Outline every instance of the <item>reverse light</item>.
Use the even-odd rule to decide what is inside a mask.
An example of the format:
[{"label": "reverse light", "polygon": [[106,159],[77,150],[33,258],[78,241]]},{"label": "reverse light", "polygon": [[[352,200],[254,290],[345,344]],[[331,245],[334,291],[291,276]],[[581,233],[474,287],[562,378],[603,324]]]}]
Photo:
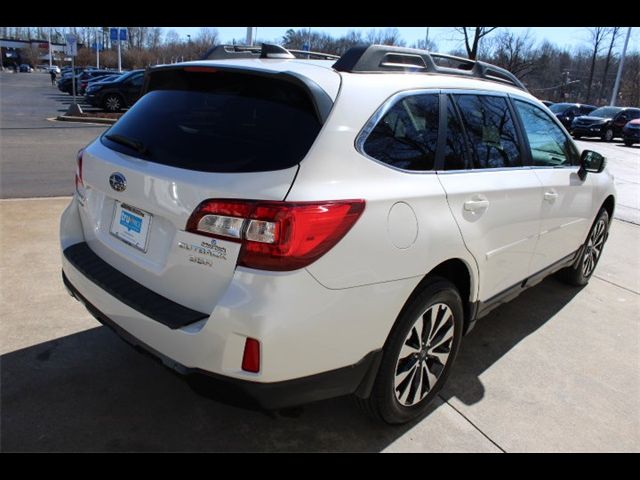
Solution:
[{"label": "reverse light", "polygon": [[202,202],[187,221],[186,230],[190,232],[240,243],[242,244],[237,265],[258,269],[276,271],[288,271],[306,267],[330,250],[352,227],[363,212],[365,205],[365,200],[347,200],[312,202],[295,202],[213,199]]}]

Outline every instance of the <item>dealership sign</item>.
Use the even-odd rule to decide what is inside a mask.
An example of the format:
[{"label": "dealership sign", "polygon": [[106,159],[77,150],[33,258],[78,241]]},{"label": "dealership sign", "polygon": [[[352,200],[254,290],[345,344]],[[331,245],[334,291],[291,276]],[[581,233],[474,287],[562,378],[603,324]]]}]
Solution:
[{"label": "dealership sign", "polygon": [[74,35],[68,34],[66,35],[65,36],[66,44],[64,48],[64,53],[67,55],[72,56],[76,56],[77,54],[77,37]]}]

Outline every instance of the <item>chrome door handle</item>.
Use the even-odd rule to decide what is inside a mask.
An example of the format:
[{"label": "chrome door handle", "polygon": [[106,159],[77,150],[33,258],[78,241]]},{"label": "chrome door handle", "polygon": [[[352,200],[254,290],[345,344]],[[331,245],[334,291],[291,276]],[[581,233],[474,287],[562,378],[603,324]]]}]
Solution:
[{"label": "chrome door handle", "polygon": [[480,199],[482,200],[469,200],[464,202],[464,209],[468,211],[474,211],[482,209],[486,209],[489,205],[489,201],[485,199]]},{"label": "chrome door handle", "polygon": [[552,191],[548,191],[544,193],[544,200],[549,202],[553,202],[558,198],[558,194],[556,192]]}]

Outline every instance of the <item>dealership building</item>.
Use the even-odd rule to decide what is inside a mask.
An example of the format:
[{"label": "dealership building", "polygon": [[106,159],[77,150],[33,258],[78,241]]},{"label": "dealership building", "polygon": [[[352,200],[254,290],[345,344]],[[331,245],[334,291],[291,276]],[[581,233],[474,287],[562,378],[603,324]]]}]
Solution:
[{"label": "dealership building", "polygon": [[[2,62],[2,66],[8,68],[25,63],[31,64],[29,52],[35,48],[38,52],[38,64],[48,64],[49,60],[49,42],[45,40],[34,39],[30,40],[20,40],[0,38],[0,46]],[[51,42],[52,59],[55,64],[60,64],[65,61],[72,61],[64,57],[64,43],[59,43]]]}]

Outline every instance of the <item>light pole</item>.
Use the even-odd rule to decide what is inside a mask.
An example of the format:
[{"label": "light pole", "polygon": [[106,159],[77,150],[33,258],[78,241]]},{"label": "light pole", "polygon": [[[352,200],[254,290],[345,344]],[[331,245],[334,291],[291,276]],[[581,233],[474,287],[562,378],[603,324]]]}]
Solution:
[{"label": "light pole", "polygon": [[191,60],[191,51],[192,53],[191,46],[191,35],[189,34],[187,34],[188,42],[188,60]]}]

